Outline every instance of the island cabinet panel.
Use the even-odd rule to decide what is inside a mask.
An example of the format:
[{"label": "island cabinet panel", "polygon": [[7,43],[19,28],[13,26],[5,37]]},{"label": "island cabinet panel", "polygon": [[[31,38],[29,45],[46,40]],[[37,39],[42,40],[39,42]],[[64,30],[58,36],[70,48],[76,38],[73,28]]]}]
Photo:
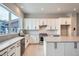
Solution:
[{"label": "island cabinet panel", "polygon": [[55,43],[47,43],[47,45],[46,49],[47,47],[46,51],[46,55],[49,56],[63,56],[64,54],[64,43],[59,43],[53,42]]},{"label": "island cabinet panel", "polygon": [[56,47],[55,48],[55,55],[58,56],[64,56],[64,43],[55,43]]},{"label": "island cabinet panel", "polygon": [[46,55],[49,56],[79,56],[79,43],[77,42],[59,42],[61,43],[57,42],[50,42],[52,43],[47,43],[46,46]]},{"label": "island cabinet panel", "polygon": [[55,56],[55,52],[54,43],[47,43],[46,50],[46,55],[49,56]]},{"label": "island cabinet panel", "polygon": [[76,46],[74,42],[69,42],[71,43],[68,42],[66,43],[64,43],[64,52],[65,56],[76,56],[77,52],[76,54]]},{"label": "island cabinet panel", "polygon": [[76,55],[77,56],[79,56],[79,41],[77,44]]}]

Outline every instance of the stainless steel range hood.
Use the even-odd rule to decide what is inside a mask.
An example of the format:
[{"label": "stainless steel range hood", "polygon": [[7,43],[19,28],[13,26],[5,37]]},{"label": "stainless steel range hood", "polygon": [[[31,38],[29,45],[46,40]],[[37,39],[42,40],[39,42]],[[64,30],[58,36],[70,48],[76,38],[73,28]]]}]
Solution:
[{"label": "stainless steel range hood", "polygon": [[39,28],[46,28],[48,26],[46,25],[39,25]]}]

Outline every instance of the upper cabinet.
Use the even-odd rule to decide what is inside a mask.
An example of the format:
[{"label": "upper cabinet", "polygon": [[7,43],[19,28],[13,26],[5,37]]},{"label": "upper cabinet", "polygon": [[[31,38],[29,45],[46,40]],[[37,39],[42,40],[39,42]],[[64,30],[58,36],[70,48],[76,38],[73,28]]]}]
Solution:
[{"label": "upper cabinet", "polygon": [[67,17],[63,18],[59,18],[61,22],[59,23],[62,25],[71,25],[71,18]]},{"label": "upper cabinet", "polygon": [[[28,18],[24,19],[24,23],[25,21],[24,25],[25,29],[30,30],[40,30],[41,29],[40,26],[45,27],[42,29],[49,30],[57,30],[57,28],[60,32],[60,25],[70,25],[71,23],[71,18],[67,17],[62,17],[64,18],[40,18],[42,19],[38,18]],[[46,27],[43,26],[47,25],[46,26]],[[59,32],[58,31],[58,33],[59,33]]]},{"label": "upper cabinet", "polygon": [[39,27],[39,21],[36,19],[26,18],[28,19],[24,19],[24,28],[28,30],[38,30],[39,29],[38,25]]}]

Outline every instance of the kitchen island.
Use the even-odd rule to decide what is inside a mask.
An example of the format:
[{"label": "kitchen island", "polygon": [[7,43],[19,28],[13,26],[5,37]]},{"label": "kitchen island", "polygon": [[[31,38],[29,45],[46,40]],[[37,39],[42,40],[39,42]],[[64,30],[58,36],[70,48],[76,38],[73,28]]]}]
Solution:
[{"label": "kitchen island", "polygon": [[58,36],[60,37],[47,36],[48,37],[44,37],[44,55],[47,56],[79,56],[79,37],[77,36]]}]

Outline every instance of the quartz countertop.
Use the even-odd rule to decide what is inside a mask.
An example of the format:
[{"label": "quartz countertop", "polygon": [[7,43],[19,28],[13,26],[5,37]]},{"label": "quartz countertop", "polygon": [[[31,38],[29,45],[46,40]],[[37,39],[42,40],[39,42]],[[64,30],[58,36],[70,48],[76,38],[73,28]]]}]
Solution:
[{"label": "quartz countertop", "polygon": [[1,42],[0,45],[0,51],[6,48],[16,42],[24,38],[25,37],[16,37],[11,39]]},{"label": "quartz countertop", "polygon": [[47,36],[48,37],[44,37],[44,41],[49,42],[79,42],[79,36],[59,36],[59,37]]}]

